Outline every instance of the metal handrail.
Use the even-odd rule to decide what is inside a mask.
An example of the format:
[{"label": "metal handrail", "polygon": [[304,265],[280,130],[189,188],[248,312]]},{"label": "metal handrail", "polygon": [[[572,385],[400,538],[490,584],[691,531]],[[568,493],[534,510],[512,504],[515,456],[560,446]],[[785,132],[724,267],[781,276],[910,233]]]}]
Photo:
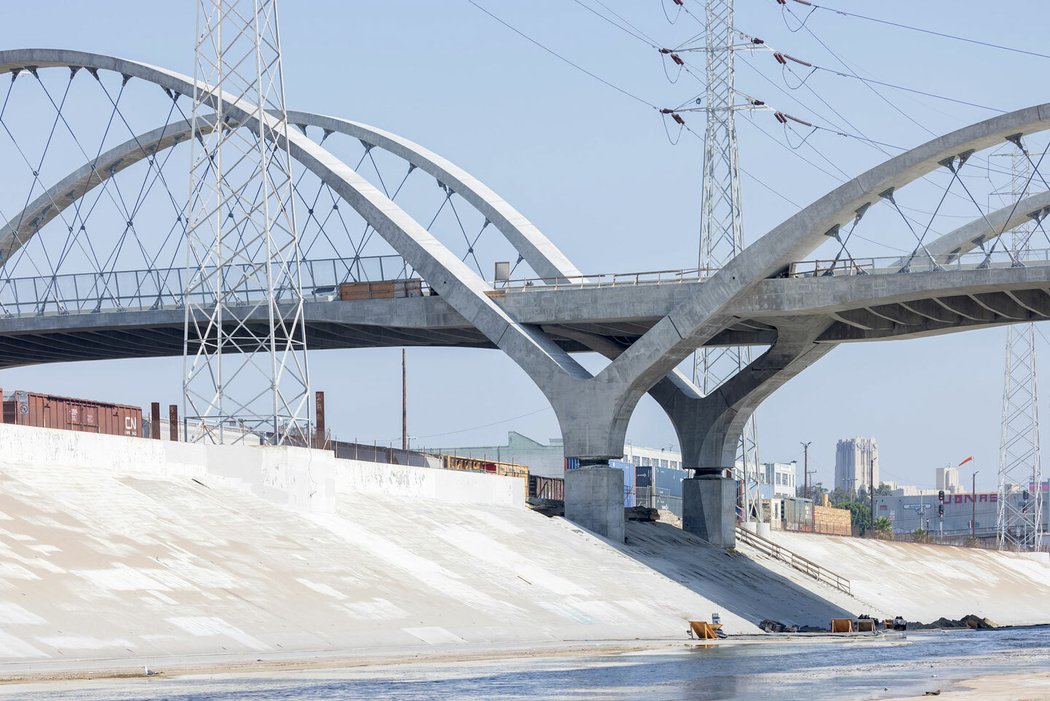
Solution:
[{"label": "metal handrail", "polygon": [[[207,290],[215,271],[204,276],[188,274],[185,268],[75,273],[33,277],[0,277],[0,316],[19,316],[181,308],[188,298],[194,303],[207,304],[215,295]],[[305,296],[320,299],[335,294],[337,286],[346,282],[417,279],[415,271],[400,255],[305,260],[300,263],[301,285]],[[491,284],[497,293],[520,293],[532,290],[674,284],[701,282],[717,271],[701,268],[582,275],[571,278],[543,278],[497,281]],[[981,251],[912,260],[907,270],[912,273],[946,270],[969,270],[985,268],[1004,268],[1031,264],[1050,265],[1050,249],[1027,250],[1020,261],[1004,250],[990,256]],[[785,274],[789,277],[819,277],[902,273],[905,259],[898,256],[805,261],[791,264]],[[247,304],[262,300],[264,291],[250,284],[260,276],[254,266],[230,266],[221,277],[224,285],[233,281],[234,288],[225,291]]]},{"label": "metal handrail", "polygon": [[[908,256],[892,256],[857,258],[820,259],[790,263],[785,276],[792,278],[910,273],[991,268],[1005,268],[1028,264],[1050,265],[1050,249],[1032,249],[1025,251],[1020,259],[1014,259],[1009,251],[1002,249],[990,255],[978,249],[959,255],[951,254],[929,257],[916,255],[909,263]],[[644,284],[672,284],[701,281],[715,274],[718,269],[690,268],[689,269],[597,274],[576,276],[569,279],[553,278],[525,278],[492,282],[495,289],[512,293],[566,288],[628,286]]]},{"label": "metal handrail", "polygon": [[957,270],[970,270],[986,268],[998,268],[1021,267],[1028,264],[1047,264],[1050,260],[1050,249],[1027,249],[1017,259],[1012,252],[1004,248],[991,253],[977,249],[961,254],[945,254],[933,256],[924,254],[853,258],[821,259],[792,263],[787,273],[787,277],[811,277],[844,276],[871,274],[900,274]]},{"label": "metal handrail", "polygon": [[[0,315],[9,317],[51,314],[76,314],[106,311],[143,311],[167,308],[182,308],[187,300],[194,304],[207,304],[214,299],[214,290],[208,287],[220,278],[213,269],[191,274],[184,268],[76,273],[34,277],[0,277]],[[319,259],[304,261],[300,264],[301,287],[305,298],[322,299],[338,295],[338,285],[348,282],[413,279],[415,272],[401,256],[372,256],[341,259]],[[226,294],[244,304],[255,303],[265,298],[264,290],[255,284],[261,276],[256,266],[234,265],[223,269],[222,279]],[[285,288],[278,287],[275,291],[279,303]]]},{"label": "metal handrail", "polygon": [[736,531],[736,537],[763,553],[788,564],[793,568],[818,581],[832,586],[848,595],[852,595],[850,580],[774,542],[737,526]]},{"label": "metal handrail", "polygon": [[540,289],[557,289],[589,287],[632,286],[643,284],[656,284],[677,283],[701,280],[715,273],[718,269],[691,268],[685,269],[661,270],[619,273],[583,274],[566,279],[550,277],[498,280],[491,283],[496,290],[505,290],[509,292],[525,292]]}]

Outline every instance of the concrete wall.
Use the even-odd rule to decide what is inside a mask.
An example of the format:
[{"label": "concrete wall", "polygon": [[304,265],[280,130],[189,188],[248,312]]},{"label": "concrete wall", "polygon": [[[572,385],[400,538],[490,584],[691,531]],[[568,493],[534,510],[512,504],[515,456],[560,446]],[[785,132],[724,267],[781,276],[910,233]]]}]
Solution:
[{"label": "concrete wall", "polygon": [[104,466],[115,472],[127,474],[148,474],[196,479],[226,486],[249,493],[278,505],[305,512],[331,512],[335,509],[336,483],[336,460],[328,454],[295,447],[208,445],[182,443],[0,424],[0,444],[3,448],[0,460],[6,463],[35,465],[71,469]]},{"label": "concrete wall", "polygon": [[369,494],[383,494],[411,500],[418,499],[434,499],[438,501],[478,504],[524,509],[527,485],[526,480],[522,478],[438,469],[371,463],[353,460],[336,460],[335,464],[336,490],[338,494],[356,493]]},{"label": "concrete wall", "polygon": [[527,484],[520,478],[336,459],[330,452],[280,446],[213,446],[93,434],[0,424],[1,462],[75,468],[105,465],[116,472],[192,478],[245,491],[275,504],[303,512],[324,513],[334,512],[337,493],[380,493],[409,499],[426,498],[444,501],[524,508]]},{"label": "concrete wall", "polygon": [[813,510],[813,523],[815,531],[826,534],[849,536],[852,532],[851,512],[847,509],[843,509],[814,505]]}]

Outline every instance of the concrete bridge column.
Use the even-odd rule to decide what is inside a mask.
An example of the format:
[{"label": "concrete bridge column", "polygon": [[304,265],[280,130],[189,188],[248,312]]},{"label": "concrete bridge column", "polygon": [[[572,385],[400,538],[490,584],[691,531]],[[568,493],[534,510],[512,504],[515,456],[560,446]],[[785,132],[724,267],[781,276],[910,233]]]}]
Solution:
[{"label": "concrete bridge column", "polygon": [[615,542],[624,542],[625,535],[624,498],[624,470],[609,467],[608,461],[597,460],[566,471],[564,489],[565,518]]},{"label": "concrete bridge column", "polygon": [[615,383],[578,382],[570,380],[547,384],[547,395],[559,419],[567,462],[579,465],[565,471],[564,500],[566,518],[593,532],[617,542],[623,542],[625,533],[624,502],[624,470],[609,467],[609,461],[623,457],[626,429],[633,407],[624,405],[625,389]]},{"label": "concrete bridge column", "polygon": [[700,537],[714,545],[725,548],[735,548],[735,538],[737,487],[737,481],[724,476],[725,472],[724,468],[694,470],[694,476],[683,480],[682,486],[683,502],[683,529]]},{"label": "concrete bridge column", "polygon": [[709,395],[701,397],[696,387],[681,377],[668,376],[649,391],[668,415],[678,435],[684,467],[693,471],[694,477],[683,480],[683,529],[722,547],[735,547],[737,481],[725,476],[736,463],[737,448],[744,425],[760,403],[774,391],[825,354],[834,346],[816,343],[816,339],[828,326],[827,320],[798,318],[785,328],[778,329],[777,341],[767,351]]}]

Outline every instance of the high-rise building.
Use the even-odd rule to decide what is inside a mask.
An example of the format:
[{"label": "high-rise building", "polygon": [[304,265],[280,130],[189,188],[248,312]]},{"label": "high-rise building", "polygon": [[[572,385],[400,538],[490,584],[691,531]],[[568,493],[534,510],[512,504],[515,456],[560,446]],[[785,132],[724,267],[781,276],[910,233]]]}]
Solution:
[{"label": "high-rise building", "polygon": [[961,491],[959,476],[959,471],[957,467],[948,466],[936,469],[936,489],[952,493]]},{"label": "high-rise building", "polygon": [[862,488],[868,490],[872,481],[876,486],[880,483],[879,476],[879,466],[877,442],[874,438],[857,437],[838,441],[836,447],[835,478],[835,487],[856,493]]}]

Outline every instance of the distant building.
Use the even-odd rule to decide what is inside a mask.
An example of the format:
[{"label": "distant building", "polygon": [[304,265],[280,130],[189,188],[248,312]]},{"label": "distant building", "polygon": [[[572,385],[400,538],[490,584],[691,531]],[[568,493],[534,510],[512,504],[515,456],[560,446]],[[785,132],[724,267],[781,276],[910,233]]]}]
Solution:
[{"label": "distant building", "polygon": [[428,448],[426,452],[437,452],[464,457],[478,458],[527,466],[531,474],[541,476],[562,478],[564,473],[564,449],[562,438],[551,439],[545,444],[514,431],[509,431],[507,441],[505,445],[437,448]]},{"label": "distant building", "polygon": [[659,448],[650,448],[638,446],[627,443],[624,448],[623,460],[631,463],[638,467],[648,466],[678,469],[682,468],[681,454],[677,451]]},{"label": "distant building", "polygon": [[961,487],[959,479],[959,471],[957,467],[948,467],[936,468],[936,483],[937,489],[952,493],[961,491]]},{"label": "distant building", "polygon": [[[885,517],[890,520],[896,533],[911,533],[920,528],[935,534],[950,536],[965,536],[974,531],[978,537],[992,538],[996,535],[999,495],[995,492],[979,492],[975,495],[968,492],[947,493],[943,505],[939,502],[937,490],[925,490],[925,494],[875,497],[876,518]],[[1026,502],[1022,491],[1006,495],[1019,510]],[[1050,499],[1043,502],[1041,520],[1044,533],[1050,514]],[[976,524],[971,525],[972,516],[976,516]],[[1049,488],[1043,483],[1044,492]]]},{"label": "distant building", "polygon": [[[490,446],[471,446],[428,448],[428,451],[516,464],[527,466],[532,475],[563,478],[565,465],[564,446],[561,438],[552,438],[545,444],[514,431],[509,431],[506,444]],[[678,471],[681,467],[682,461],[680,452],[667,449],[641,447],[627,444],[624,449],[623,460],[637,467],[669,468]]]},{"label": "distant building", "polygon": [[896,485],[891,491],[892,496],[904,497],[919,496],[933,497],[937,496],[939,490],[919,487],[914,485]]},{"label": "distant building", "polygon": [[797,482],[797,463],[780,463],[763,463],[760,473],[761,495],[765,498],[776,496],[795,497]]},{"label": "distant building", "polygon": [[879,482],[879,465],[877,441],[873,438],[858,437],[838,441],[836,447],[835,478],[835,487],[856,493],[862,488],[868,491],[871,481],[877,486]]}]

